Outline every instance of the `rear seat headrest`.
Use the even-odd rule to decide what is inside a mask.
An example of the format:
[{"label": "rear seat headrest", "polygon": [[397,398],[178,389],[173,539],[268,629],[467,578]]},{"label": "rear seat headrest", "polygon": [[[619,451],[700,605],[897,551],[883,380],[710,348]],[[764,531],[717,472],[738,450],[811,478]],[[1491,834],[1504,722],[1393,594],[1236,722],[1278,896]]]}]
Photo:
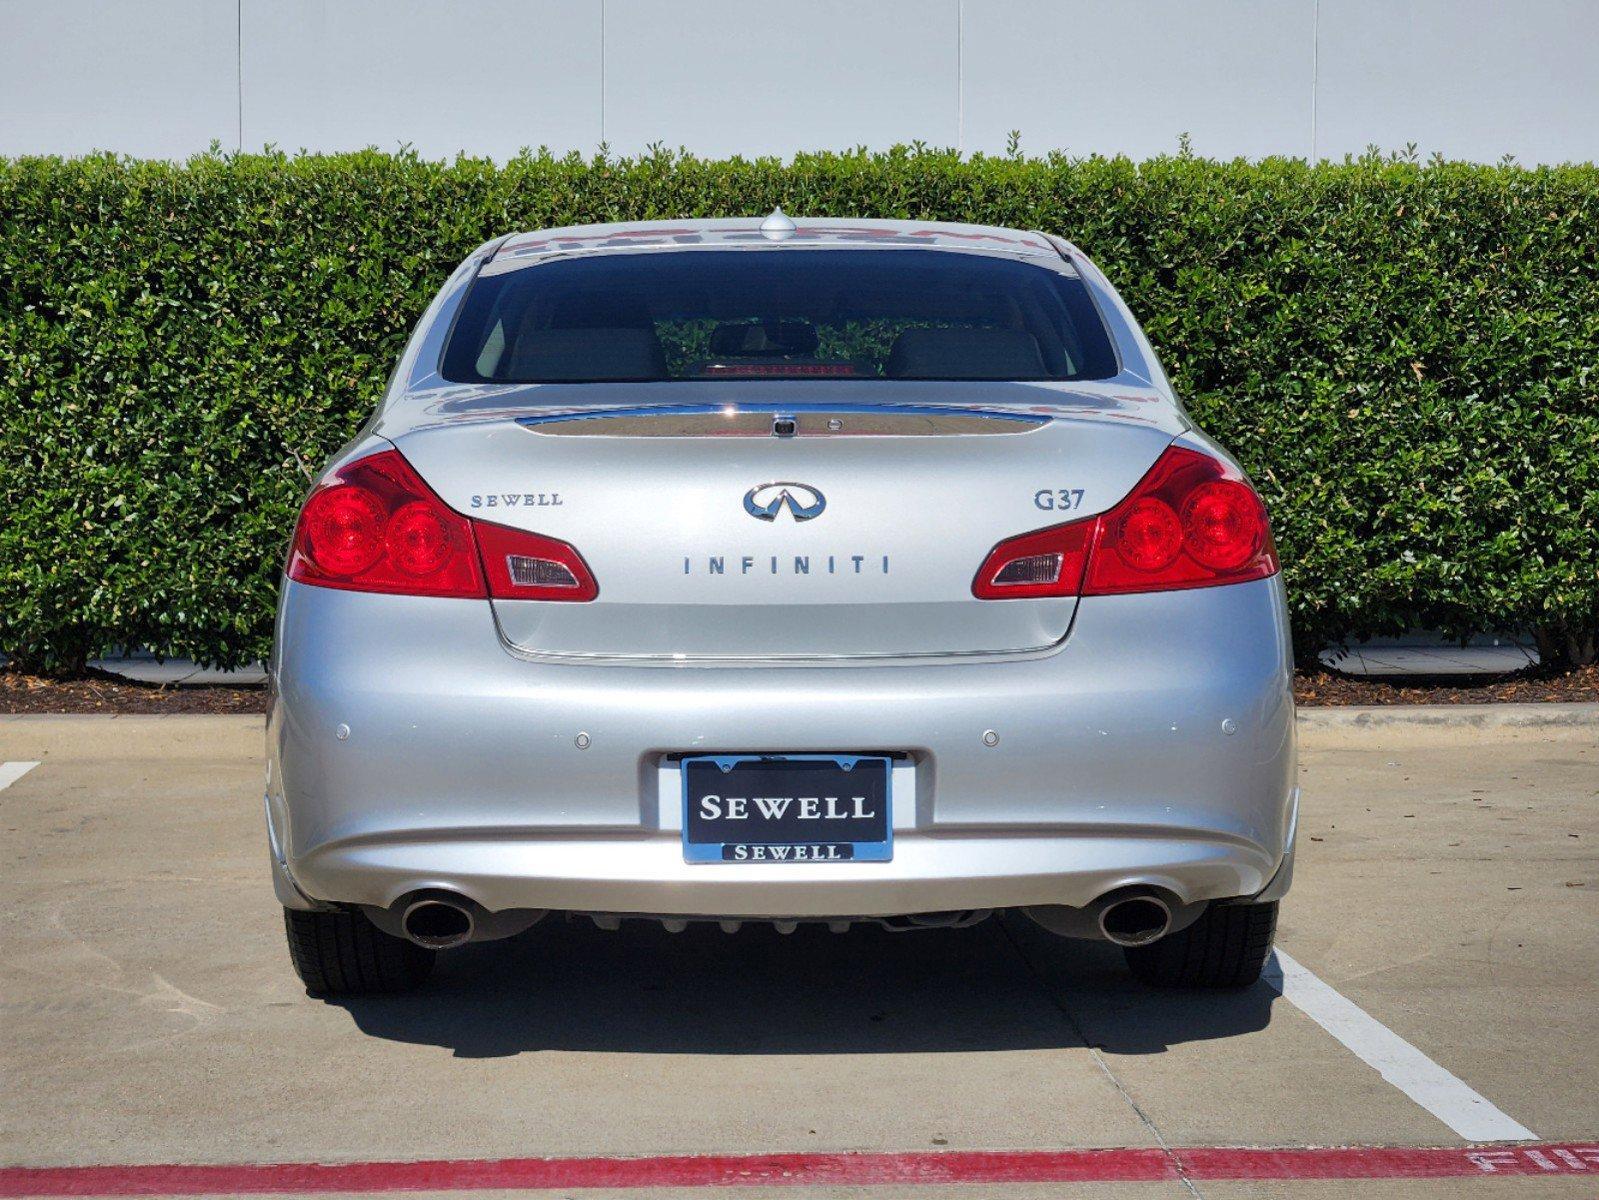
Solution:
[{"label": "rear seat headrest", "polygon": [[512,380],[591,381],[610,380],[639,381],[664,379],[668,373],[664,353],[654,329],[608,328],[550,329],[525,332],[514,344],[503,376]]},{"label": "rear seat headrest", "polygon": [[924,328],[905,331],[895,340],[885,367],[887,377],[907,379],[1035,379],[1048,377],[1037,339],[1027,331],[996,328]]}]

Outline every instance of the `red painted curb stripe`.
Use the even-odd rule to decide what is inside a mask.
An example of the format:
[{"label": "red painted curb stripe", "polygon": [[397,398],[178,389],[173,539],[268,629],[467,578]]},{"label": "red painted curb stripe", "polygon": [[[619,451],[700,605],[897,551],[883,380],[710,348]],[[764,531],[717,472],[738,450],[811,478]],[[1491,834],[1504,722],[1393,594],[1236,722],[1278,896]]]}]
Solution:
[{"label": "red painted curb stripe", "polygon": [[0,1167],[0,1197],[286,1194],[439,1190],[631,1188],[1162,1181],[1185,1175],[1194,1180],[1270,1180],[1452,1178],[1491,1175],[1590,1175],[1599,1180],[1599,1144],[1536,1143],[1511,1146],[1442,1148],[1376,1147],[1261,1149],[1208,1147],[1161,1150],[1128,1148],[1054,1151],[943,1151],[939,1152],[665,1156],[642,1158],[578,1158],[212,1165],[179,1164],[63,1167]]},{"label": "red painted curb stripe", "polygon": [[1172,1152],[1190,1178],[1211,1180],[1453,1178],[1486,1175],[1592,1175],[1599,1180],[1599,1144],[1524,1143],[1513,1145],[1444,1148],[1396,1147],[1357,1147],[1316,1149],[1174,1148]]}]

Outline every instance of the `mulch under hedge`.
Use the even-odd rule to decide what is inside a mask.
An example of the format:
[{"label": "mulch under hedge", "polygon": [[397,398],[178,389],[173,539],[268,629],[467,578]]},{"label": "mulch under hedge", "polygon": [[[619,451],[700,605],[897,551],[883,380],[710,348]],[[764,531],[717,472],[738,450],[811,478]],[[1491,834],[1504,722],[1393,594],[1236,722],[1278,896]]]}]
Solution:
[{"label": "mulch under hedge", "polygon": [[1590,665],[1564,674],[1548,675],[1531,668],[1507,675],[1355,677],[1334,671],[1298,672],[1295,681],[1296,703],[1304,706],[1513,703],[1542,702],[1599,702],[1599,665]]},{"label": "mulch under hedge", "polygon": [[[1531,669],[1509,675],[1474,677],[1416,677],[1361,678],[1330,671],[1299,672],[1295,680],[1296,701],[1303,706],[1434,704],[1465,704],[1511,702],[1599,702],[1599,668],[1596,664],[1561,675],[1542,675]],[[105,713],[110,714],[219,713],[257,714],[266,712],[266,686],[240,687],[213,685],[155,685],[131,682],[99,671],[84,678],[65,682],[32,675],[10,668],[0,668],[0,714],[35,713]]]},{"label": "mulch under hedge", "polygon": [[267,692],[265,685],[242,687],[203,685],[172,686],[132,682],[104,672],[92,671],[83,678],[64,681],[28,674],[10,667],[0,667],[0,714],[99,713],[125,715],[175,713],[225,713],[258,714],[266,712]]}]

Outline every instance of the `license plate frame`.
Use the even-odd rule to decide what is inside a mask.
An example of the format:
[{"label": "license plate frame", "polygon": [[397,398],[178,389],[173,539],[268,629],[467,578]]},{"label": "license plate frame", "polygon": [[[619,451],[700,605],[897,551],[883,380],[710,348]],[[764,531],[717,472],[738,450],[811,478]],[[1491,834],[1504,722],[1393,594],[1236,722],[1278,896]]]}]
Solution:
[{"label": "license plate frame", "polygon": [[[684,861],[691,863],[786,864],[891,861],[893,852],[893,759],[883,754],[771,753],[685,756],[679,764],[682,783],[681,838]],[[750,832],[754,835],[731,840],[720,835],[729,818],[721,801],[743,799],[746,821],[755,797],[749,795],[748,782],[782,795],[762,795],[769,804],[756,807],[752,825],[731,827],[726,832]],[[714,830],[697,800],[717,799],[717,824]],[[702,781],[736,782],[740,794],[707,790]],[[840,835],[824,837],[830,821]],[[771,809],[787,800],[775,821]],[[760,836],[774,831],[784,836]]]}]

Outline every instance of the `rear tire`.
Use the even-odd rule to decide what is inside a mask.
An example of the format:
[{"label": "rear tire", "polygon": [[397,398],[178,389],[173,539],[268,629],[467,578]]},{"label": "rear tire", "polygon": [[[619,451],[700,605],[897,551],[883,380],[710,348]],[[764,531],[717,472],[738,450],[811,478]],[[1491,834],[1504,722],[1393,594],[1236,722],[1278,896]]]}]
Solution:
[{"label": "rear tire", "polygon": [[380,931],[363,913],[340,911],[283,910],[289,953],[294,970],[312,995],[335,996],[407,991],[427,980],[434,964],[435,952]]},{"label": "rear tire", "polygon": [[1261,903],[1211,904],[1196,922],[1149,945],[1123,949],[1127,965],[1138,980],[1155,987],[1240,988],[1256,983],[1272,947],[1279,905],[1274,901]]}]

